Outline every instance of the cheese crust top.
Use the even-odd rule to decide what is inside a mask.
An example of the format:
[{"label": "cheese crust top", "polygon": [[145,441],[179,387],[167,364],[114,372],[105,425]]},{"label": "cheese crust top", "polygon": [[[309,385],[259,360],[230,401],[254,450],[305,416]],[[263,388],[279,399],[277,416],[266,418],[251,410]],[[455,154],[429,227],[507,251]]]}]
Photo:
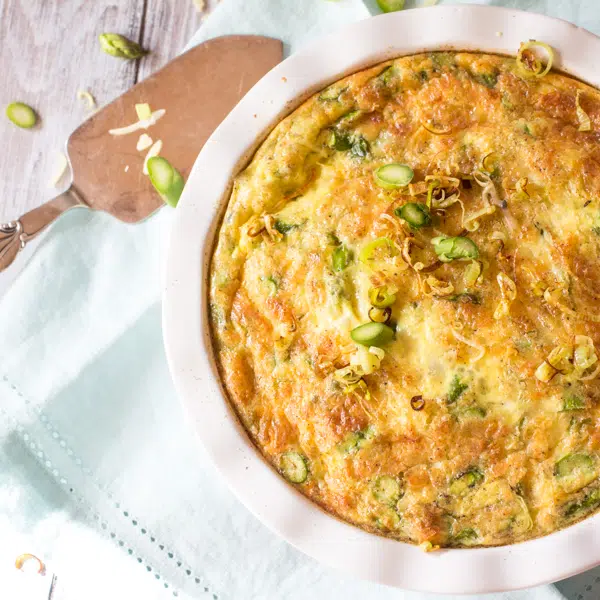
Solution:
[{"label": "cheese crust top", "polygon": [[367,530],[427,547],[502,545],[544,535],[593,513],[600,505],[600,394],[596,348],[600,342],[600,132],[600,95],[595,89],[555,71],[538,78],[520,68],[514,58],[472,53],[431,53],[400,58],[352,75],[313,96],[275,127],[235,183],[213,254],[210,278],[210,312],[215,353],[226,391],[245,429],[266,459],[305,494],[330,513]]}]

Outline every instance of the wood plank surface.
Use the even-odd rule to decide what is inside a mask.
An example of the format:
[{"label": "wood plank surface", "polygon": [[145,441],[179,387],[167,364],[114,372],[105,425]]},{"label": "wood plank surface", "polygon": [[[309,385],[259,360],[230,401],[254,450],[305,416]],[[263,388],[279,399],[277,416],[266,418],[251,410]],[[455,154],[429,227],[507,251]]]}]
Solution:
[{"label": "wood plank surface", "polygon": [[[152,54],[146,57],[139,65],[138,80],[142,80],[165,64],[182,50],[200,25],[202,16],[197,10],[192,0],[146,0],[146,17],[141,39],[144,47],[152,49]],[[210,5],[206,2],[207,10]]]},{"label": "wood plank surface", "polygon": [[[163,65],[180,51],[199,25],[203,15],[199,14],[192,0],[4,0],[0,0],[0,65],[3,74],[0,89],[0,108],[17,99],[31,105],[40,113],[41,123],[32,130],[20,130],[0,114],[0,138],[3,142],[0,154],[0,223],[13,219],[54,196],[64,187],[51,188],[50,181],[56,170],[59,152],[63,150],[68,136],[89,114],[84,102],[77,98],[78,89],[88,89],[94,96],[99,106],[107,103]],[[103,32],[117,32],[142,43],[153,52],[140,61],[125,61],[106,55],[98,48],[97,35]]]}]

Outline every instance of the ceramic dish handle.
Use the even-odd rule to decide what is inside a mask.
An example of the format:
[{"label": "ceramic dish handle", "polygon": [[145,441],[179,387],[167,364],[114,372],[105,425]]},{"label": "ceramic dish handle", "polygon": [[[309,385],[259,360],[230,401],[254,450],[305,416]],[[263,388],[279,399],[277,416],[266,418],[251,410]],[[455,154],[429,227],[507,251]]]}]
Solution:
[{"label": "ceramic dish handle", "polygon": [[73,207],[86,205],[74,187],[70,188],[55,198],[28,212],[17,220],[0,225],[0,272],[4,270],[13,262],[20,250],[24,248],[28,242],[35,237],[62,214]]}]

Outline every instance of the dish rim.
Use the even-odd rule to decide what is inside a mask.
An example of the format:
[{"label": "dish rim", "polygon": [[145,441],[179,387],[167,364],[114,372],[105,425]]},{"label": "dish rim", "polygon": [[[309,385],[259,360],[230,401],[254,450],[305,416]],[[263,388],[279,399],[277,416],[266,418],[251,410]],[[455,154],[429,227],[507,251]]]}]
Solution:
[{"label": "dish rim", "polygon": [[472,549],[446,549],[427,554],[417,547],[366,532],[331,515],[293,488],[266,462],[243,429],[223,389],[213,355],[207,312],[208,277],[213,247],[234,178],[275,125],[313,93],[344,76],[393,57],[445,49],[515,55],[521,41],[532,38],[546,41],[558,52],[555,67],[595,87],[600,87],[600,74],[594,66],[594,56],[600,53],[600,37],[563,20],[509,8],[475,5],[421,8],[382,15],[354,23],[309,45],[278,65],[257,83],[215,131],[198,156],[173,219],[163,294],[163,329],[167,358],[175,386],[191,423],[215,465],[239,500],[264,524],[301,551],[333,567],[365,579],[400,588],[437,593],[485,593],[509,591],[564,579],[600,564],[600,513],[543,537],[512,545]]}]

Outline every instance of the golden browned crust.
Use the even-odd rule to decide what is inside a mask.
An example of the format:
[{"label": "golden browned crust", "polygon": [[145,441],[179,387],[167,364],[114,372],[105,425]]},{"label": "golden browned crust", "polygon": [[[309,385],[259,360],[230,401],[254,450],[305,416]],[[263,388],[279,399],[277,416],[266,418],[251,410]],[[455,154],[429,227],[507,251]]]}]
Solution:
[{"label": "golden browned crust", "polygon": [[[399,58],[348,77],[308,100],[274,129],[235,184],[212,260],[210,298],[215,349],[223,381],[239,417],[256,445],[277,469],[287,452],[297,453],[308,472],[293,475],[302,491],[330,512],[361,527],[407,541],[445,545],[499,545],[543,535],[587,515],[600,507],[600,436],[595,348],[600,342],[600,276],[600,96],[596,90],[556,72],[539,79],[522,75],[511,58],[467,53],[439,53]],[[396,334],[381,360],[351,340],[350,331],[369,320],[369,288],[385,285],[397,294],[391,311]],[[394,211],[410,202],[427,203],[428,176],[458,178],[459,199],[443,207],[438,183],[431,202],[432,225],[413,231]],[[478,260],[439,262],[431,240],[439,235],[469,237],[479,249]],[[414,169],[413,188],[384,189],[375,181],[374,170],[388,163],[403,163]],[[383,236],[391,242],[388,255],[374,262],[364,261],[364,246]],[[361,384],[340,384],[340,369],[362,367]],[[581,132],[576,93],[592,128]],[[423,410],[413,410],[410,398],[423,396]]]}]

